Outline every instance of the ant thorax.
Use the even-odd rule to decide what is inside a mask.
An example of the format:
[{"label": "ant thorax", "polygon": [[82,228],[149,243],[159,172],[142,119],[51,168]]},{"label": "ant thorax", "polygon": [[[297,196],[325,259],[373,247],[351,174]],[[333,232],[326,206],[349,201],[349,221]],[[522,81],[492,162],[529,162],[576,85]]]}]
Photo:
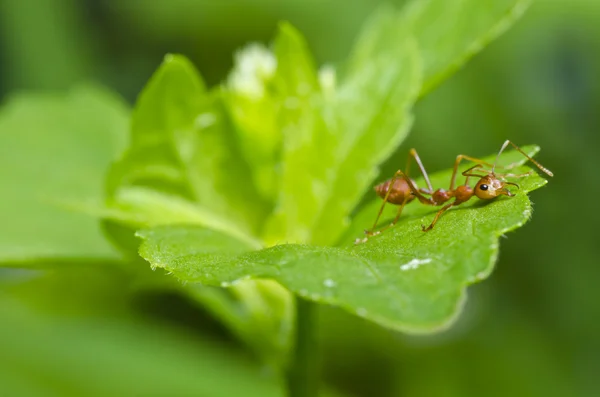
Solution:
[{"label": "ant thorax", "polygon": [[454,192],[454,196],[456,199],[455,203],[456,205],[468,201],[473,195],[473,190],[470,186],[466,185],[461,185],[456,188]]}]

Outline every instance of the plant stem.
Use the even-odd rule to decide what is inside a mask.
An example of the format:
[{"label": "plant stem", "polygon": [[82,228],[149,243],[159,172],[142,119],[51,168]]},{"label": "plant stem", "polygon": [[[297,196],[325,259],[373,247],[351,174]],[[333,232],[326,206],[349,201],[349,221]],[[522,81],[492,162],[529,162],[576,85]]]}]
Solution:
[{"label": "plant stem", "polygon": [[286,380],[289,397],[316,397],[318,394],[319,378],[319,371],[317,345],[317,304],[298,297],[296,300],[296,327],[294,348],[292,354]]}]

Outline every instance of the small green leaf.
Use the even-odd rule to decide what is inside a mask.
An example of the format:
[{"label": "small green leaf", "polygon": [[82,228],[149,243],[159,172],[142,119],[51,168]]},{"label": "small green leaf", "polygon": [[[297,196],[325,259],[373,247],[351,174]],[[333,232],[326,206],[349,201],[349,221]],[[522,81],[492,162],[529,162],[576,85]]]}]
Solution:
[{"label": "small green leaf", "polygon": [[[352,245],[352,237],[360,237],[363,229],[368,228],[380,204],[376,202],[362,210],[357,216],[346,239],[347,245],[339,248],[292,244],[280,245],[259,251],[252,251],[252,247],[222,233],[193,226],[173,226],[159,227],[138,232],[143,241],[139,253],[154,266],[162,267],[172,272],[180,279],[212,285],[237,282],[251,277],[274,279],[301,296],[319,302],[340,306],[353,313],[392,328],[415,332],[428,332],[447,326],[458,313],[465,296],[465,286],[488,277],[497,257],[499,236],[524,224],[531,216],[531,203],[525,193],[545,185],[546,181],[536,174],[518,180],[521,188],[517,196],[483,203],[474,199],[446,213],[431,232],[423,233],[420,225],[430,223],[437,208],[414,205],[407,206],[405,215],[395,227],[361,245]],[[502,155],[500,164],[523,163],[523,158],[518,152],[512,151]],[[445,186],[450,179],[451,169],[431,176],[434,186]],[[523,149],[532,154],[538,150],[535,146]],[[520,166],[516,172],[528,172],[529,168]]]},{"label": "small green leaf", "polygon": [[[294,96],[298,96],[298,99],[310,99],[310,93],[318,90],[319,86],[315,63],[310,52],[307,44],[302,34],[289,23],[284,22],[279,25],[279,30],[274,42],[274,51],[278,63],[275,83],[277,92],[281,94],[285,94],[289,95],[289,99],[294,99]],[[296,107],[288,103],[287,109],[293,109]]]},{"label": "small green leaf", "polygon": [[455,1],[435,0],[412,0],[397,14],[388,6],[380,8],[369,20],[362,31],[349,63],[349,70],[359,70],[371,57],[399,44],[408,37],[413,37],[417,40],[424,66],[424,79],[420,95],[424,95],[466,62],[472,56],[484,48],[487,44],[500,35],[514,23],[524,12],[532,0],[459,0]]},{"label": "small green leaf", "polygon": [[0,179],[3,183],[0,198],[0,262],[20,262],[38,258],[72,258],[116,259],[120,255],[104,240],[97,221],[84,215],[66,211],[61,206],[66,202],[101,202],[103,196],[102,179],[106,169],[123,149],[125,144],[129,110],[124,102],[113,93],[95,86],[80,86],[65,94],[18,94],[9,99],[0,112]]},{"label": "small green leaf", "polygon": [[[123,158],[112,168],[108,181],[109,192],[112,205],[118,208],[121,195],[130,196],[127,189],[150,188],[167,195],[178,196],[180,201],[186,200],[199,209],[195,216],[201,223],[209,225],[218,217],[223,224],[233,225],[238,233],[252,234],[256,232],[266,210],[253,186],[248,167],[241,159],[234,141],[219,91],[209,93],[193,65],[185,57],[169,55],[138,99],[132,118],[131,145]],[[130,201],[128,209],[133,215],[138,211]],[[203,216],[210,213],[210,219]],[[142,216],[145,210],[139,209]]]}]

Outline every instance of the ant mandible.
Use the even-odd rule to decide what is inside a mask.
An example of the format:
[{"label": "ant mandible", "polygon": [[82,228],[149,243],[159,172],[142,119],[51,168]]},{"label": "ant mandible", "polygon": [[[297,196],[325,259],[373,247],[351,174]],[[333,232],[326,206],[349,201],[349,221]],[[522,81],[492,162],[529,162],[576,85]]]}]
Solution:
[{"label": "ant mandible", "polygon": [[[357,244],[366,242],[370,236],[377,235],[396,224],[401,215],[404,206],[416,198],[425,205],[436,206],[444,205],[436,214],[432,222],[428,227],[422,226],[422,230],[426,232],[432,229],[442,214],[449,209],[466,202],[474,196],[483,200],[490,200],[502,195],[511,197],[515,195],[506,188],[507,184],[520,188],[516,183],[506,182],[505,178],[518,178],[531,175],[532,171],[524,174],[495,174],[496,164],[503,150],[510,144],[543,172],[552,177],[553,173],[528,155],[510,140],[506,140],[502,146],[493,165],[484,161],[476,158],[461,154],[457,156],[454,166],[449,189],[438,189],[434,191],[426,171],[415,149],[410,150],[405,171],[398,170],[391,179],[375,186],[376,193],[383,201],[372,228],[365,231],[367,237],[355,240]],[[389,203],[400,206],[395,218],[389,225],[378,231],[374,231],[386,204]],[[411,159],[415,160],[424,178],[427,188],[418,188],[414,180],[409,177]],[[455,183],[459,165],[463,159],[476,163],[461,174],[467,178],[464,184],[455,188]],[[480,178],[475,187],[471,188],[468,184],[470,176]],[[517,164],[512,164],[503,168],[508,169],[512,168]],[[491,171],[487,171],[484,167],[491,167]],[[452,203],[444,204],[453,198]]]}]

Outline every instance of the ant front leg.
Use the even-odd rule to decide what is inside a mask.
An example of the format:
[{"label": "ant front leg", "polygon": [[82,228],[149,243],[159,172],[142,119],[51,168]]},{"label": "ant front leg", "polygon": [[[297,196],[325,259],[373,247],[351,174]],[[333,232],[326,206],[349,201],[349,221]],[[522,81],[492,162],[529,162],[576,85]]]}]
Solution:
[{"label": "ant front leg", "polygon": [[[490,173],[481,167],[480,163],[475,165],[462,172],[462,175],[466,177],[464,185],[468,186],[469,178],[472,177],[482,178],[489,174]],[[484,175],[476,174],[476,172],[482,172],[486,174]]]},{"label": "ant front leg", "polygon": [[465,155],[461,154],[456,157],[456,158],[450,183],[450,191],[454,190],[458,168],[462,160],[466,160],[477,163],[476,165],[468,169],[467,171],[463,172],[463,176],[465,173],[483,165],[490,167],[494,165],[483,160]]}]

